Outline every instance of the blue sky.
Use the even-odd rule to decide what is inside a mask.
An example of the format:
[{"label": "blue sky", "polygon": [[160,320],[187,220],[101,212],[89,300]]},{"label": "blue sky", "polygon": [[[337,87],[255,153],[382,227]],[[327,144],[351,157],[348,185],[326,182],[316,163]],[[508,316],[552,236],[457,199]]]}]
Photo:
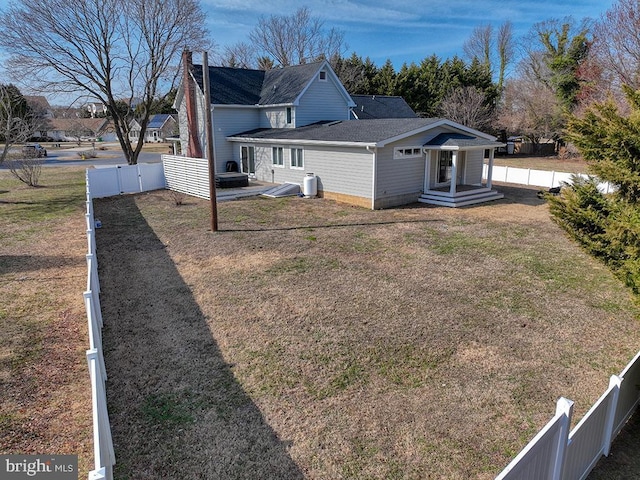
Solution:
[{"label": "blue sky", "polygon": [[202,4],[213,39],[220,46],[230,45],[246,39],[247,34],[256,26],[259,17],[275,14],[290,14],[305,4],[310,9],[313,15],[323,20],[326,27],[334,27],[344,32],[345,40],[349,47],[347,56],[354,51],[363,58],[370,57],[375,64],[382,65],[388,57],[398,70],[404,62],[419,62],[424,58],[435,54],[444,59],[463,54],[462,45],[476,26],[490,24],[497,27],[508,20],[513,23],[516,37],[527,33],[533,24],[545,20],[570,16],[577,20],[587,17],[597,18],[614,4],[614,0],[415,0],[382,1],[378,0],[309,0],[303,3],[293,0],[202,0]]}]

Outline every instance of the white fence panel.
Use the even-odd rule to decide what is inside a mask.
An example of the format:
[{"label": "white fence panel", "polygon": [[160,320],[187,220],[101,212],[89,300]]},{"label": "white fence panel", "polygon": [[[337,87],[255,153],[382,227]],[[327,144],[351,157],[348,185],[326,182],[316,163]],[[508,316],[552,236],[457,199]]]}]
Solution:
[{"label": "white fence panel", "polygon": [[120,165],[116,167],[119,179],[120,191],[119,193],[136,193],[141,192],[140,177],[139,169],[137,165]]},{"label": "white fence panel", "polygon": [[563,478],[583,480],[589,474],[603,454],[607,455],[610,447],[612,430],[620,383],[620,378],[613,375],[608,389],[592,407],[570,434],[564,471]]},{"label": "white fence panel", "polygon": [[119,195],[120,193],[119,177],[117,168],[102,168],[98,169],[87,169],[87,177],[89,184],[89,189],[91,198],[98,198]]},{"label": "white fence panel", "polygon": [[140,176],[140,187],[141,191],[148,191],[162,189],[166,188],[166,182],[162,163],[152,163],[148,164],[144,163],[138,165]]},{"label": "white fence panel", "polygon": [[207,159],[168,155],[163,155],[162,158],[166,183],[168,189],[184,193],[209,200],[209,176],[208,163]]},{"label": "white fence panel", "polygon": [[547,424],[503,471],[495,480],[561,480],[563,460],[573,409],[573,401],[561,397],[557,403],[556,414]]},{"label": "white fence panel", "polygon": [[614,432],[613,436],[617,435],[637,407],[640,400],[640,351],[634,358],[625,368],[620,375],[623,380],[621,384],[618,402],[618,406],[616,411],[614,423]]},{"label": "white fence panel", "polygon": [[537,170],[530,170],[529,181],[527,184],[537,186],[543,187],[550,188],[554,186],[554,176],[555,178],[554,172],[545,171]]}]

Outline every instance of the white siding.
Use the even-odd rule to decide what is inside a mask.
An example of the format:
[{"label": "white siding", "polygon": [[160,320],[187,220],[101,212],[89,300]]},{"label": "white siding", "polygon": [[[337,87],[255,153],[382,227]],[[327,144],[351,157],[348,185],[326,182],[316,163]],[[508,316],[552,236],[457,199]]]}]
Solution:
[{"label": "white siding", "polygon": [[303,147],[304,154],[304,169],[290,169],[290,146],[282,145],[284,149],[284,167],[272,166],[271,150],[273,145],[256,145],[256,176],[258,180],[280,183],[290,182],[302,184],[306,173],[313,173],[318,179],[318,189],[328,192],[338,193],[371,199],[373,154],[362,148],[349,148]]},{"label": "white siding", "polygon": [[313,79],[310,85],[301,98],[299,106],[296,108],[295,121],[296,126],[299,127],[323,120],[349,120],[349,113],[348,100],[342,95],[339,89],[332,79],[331,75],[327,75],[327,81],[320,81],[317,77]]}]

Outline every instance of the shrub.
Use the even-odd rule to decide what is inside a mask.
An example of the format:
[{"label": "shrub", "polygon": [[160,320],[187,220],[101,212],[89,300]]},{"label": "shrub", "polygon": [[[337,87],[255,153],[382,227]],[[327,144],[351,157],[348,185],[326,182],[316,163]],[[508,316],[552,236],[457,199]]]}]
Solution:
[{"label": "shrub", "polygon": [[17,158],[6,161],[11,172],[17,179],[26,184],[33,187],[39,186],[39,180],[43,163],[43,159],[37,158]]}]

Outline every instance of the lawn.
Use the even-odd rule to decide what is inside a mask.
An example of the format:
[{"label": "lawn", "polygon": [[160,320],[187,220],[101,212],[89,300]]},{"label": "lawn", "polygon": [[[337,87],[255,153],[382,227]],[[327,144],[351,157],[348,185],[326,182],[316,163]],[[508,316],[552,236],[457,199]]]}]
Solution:
[{"label": "lawn", "polygon": [[410,478],[492,479],[552,416],[558,395],[574,399],[577,421],[606,388],[610,374],[618,373],[636,352],[639,343],[638,312],[628,291],[599,263],[585,254],[550,220],[546,204],[536,197],[536,189],[501,186],[505,200],[456,210],[424,206],[372,211],[323,200],[257,198],[219,204],[220,232],[210,233],[208,202],[192,198],[177,207],[167,191],[97,200],[95,211],[102,224],[98,239],[109,406],[117,458],[116,478],[256,478],[311,479]]},{"label": "lawn", "polygon": [[0,171],[0,317],[0,454],[79,454],[80,478],[85,477],[92,466],[91,392],[85,352],[88,347],[87,324],[82,295],[86,287],[86,245],[84,212],[85,200],[84,169],[43,169],[40,188],[28,187],[14,179],[8,171]]},{"label": "lawn", "polygon": [[[504,156],[497,156],[494,161],[494,165],[538,170],[574,173],[588,173],[588,166],[585,161],[578,157],[574,158],[561,159],[556,156],[545,156],[541,157],[533,156],[506,155]],[[484,163],[488,163],[487,159]]]}]

